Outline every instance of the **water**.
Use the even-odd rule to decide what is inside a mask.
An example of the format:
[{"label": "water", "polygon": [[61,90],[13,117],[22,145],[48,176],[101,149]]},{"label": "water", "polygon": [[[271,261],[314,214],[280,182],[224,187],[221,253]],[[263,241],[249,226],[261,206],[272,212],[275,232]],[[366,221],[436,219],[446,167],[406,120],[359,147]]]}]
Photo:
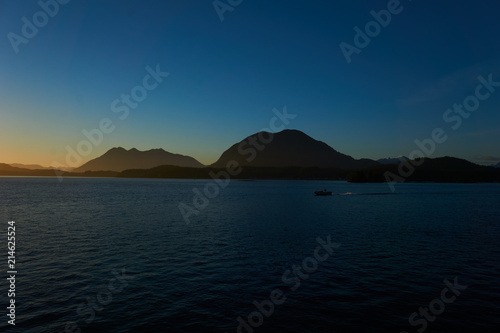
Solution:
[{"label": "water", "polygon": [[[393,195],[386,184],[353,184],[342,182],[305,181],[233,181],[186,223],[178,209],[180,201],[192,205],[195,187],[203,191],[206,180],[67,179],[60,183],[54,178],[0,178],[0,222],[7,231],[7,220],[16,220],[16,306],[16,327],[8,327],[5,309],[0,324],[0,330],[12,332],[229,332],[237,332],[239,316],[247,322],[249,315],[257,310],[254,301],[266,305],[272,291],[279,288],[286,298],[264,317],[253,313],[254,327],[240,328],[240,332],[415,332],[427,325],[425,332],[497,332],[500,325],[500,204],[500,184],[401,184]],[[281,279],[286,272],[315,254],[318,236],[325,241],[328,235],[339,247],[304,278],[286,283]],[[438,301],[447,279],[452,282],[456,278],[467,288],[441,309]],[[413,327],[408,318],[433,301],[437,315],[428,320],[418,315]],[[343,195],[316,198],[312,191],[324,188]],[[6,284],[1,283],[0,299],[2,306],[8,305]],[[7,266],[3,263],[1,276],[6,277]],[[7,244],[3,241],[5,263]],[[292,291],[298,280],[301,286]]]}]

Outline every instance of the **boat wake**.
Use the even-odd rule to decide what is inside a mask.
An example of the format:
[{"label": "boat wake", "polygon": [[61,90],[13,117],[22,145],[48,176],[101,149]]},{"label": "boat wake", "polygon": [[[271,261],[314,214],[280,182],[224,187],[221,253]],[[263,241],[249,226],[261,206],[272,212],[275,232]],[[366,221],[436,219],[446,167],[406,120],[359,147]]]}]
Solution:
[{"label": "boat wake", "polygon": [[344,193],[335,193],[331,195],[391,195],[400,194],[398,193],[357,193],[348,192]]},{"label": "boat wake", "polygon": [[[423,194],[420,192],[384,192],[364,193],[359,193],[347,192],[345,193],[332,193],[332,195],[364,195],[368,196],[383,195],[399,195],[397,194],[404,195],[408,195]],[[425,195],[448,195],[459,194],[462,192],[426,192]]]}]

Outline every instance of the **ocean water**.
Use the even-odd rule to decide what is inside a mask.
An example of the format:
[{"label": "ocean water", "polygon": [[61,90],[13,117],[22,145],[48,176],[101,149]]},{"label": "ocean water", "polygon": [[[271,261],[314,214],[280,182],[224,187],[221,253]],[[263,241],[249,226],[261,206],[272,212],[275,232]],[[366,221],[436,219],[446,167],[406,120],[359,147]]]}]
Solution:
[{"label": "ocean water", "polygon": [[[386,184],[355,184],[326,181],[233,181],[207,202],[195,197],[196,190],[203,192],[206,180],[111,179],[55,178],[6,178],[0,178],[0,226],[6,233],[9,219],[16,221],[16,326],[7,324],[7,238],[3,240],[4,256],[0,289],[0,303],[4,309],[0,326],[1,332],[376,332],[499,332],[500,325],[500,184],[401,184],[393,194]],[[177,206],[182,202],[193,207],[194,198],[199,208],[187,224]],[[343,195],[315,197],[312,191],[324,188]]]}]

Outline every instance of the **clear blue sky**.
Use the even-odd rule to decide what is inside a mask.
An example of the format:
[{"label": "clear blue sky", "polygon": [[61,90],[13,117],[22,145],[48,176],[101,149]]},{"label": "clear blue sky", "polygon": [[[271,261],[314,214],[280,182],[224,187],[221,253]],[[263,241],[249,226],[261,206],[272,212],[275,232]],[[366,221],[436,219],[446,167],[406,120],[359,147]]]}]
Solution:
[{"label": "clear blue sky", "polygon": [[[268,126],[273,107],[281,110],[285,104],[289,112],[298,115],[287,127],[298,129],[346,154],[374,159],[408,154],[416,148],[414,140],[428,138],[434,128],[443,127],[449,139],[438,146],[432,157],[451,155],[482,163],[497,163],[500,158],[500,88],[488,98],[455,130],[442,119],[445,111],[474,93],[480,75],[500,81],[499,2],[494,0],[474,1],[401,1],[398,14],[392,14],[391,22],[348,62],[339,47],[341,41],[354,45],[355,25],[363,29],[373,18],[369,11],[386,9],[390,1],[352,1],[244,0],[220,19],[211,0],[131,1],[73,0],[59,7],[59,11],[44,24],[40,5],[34,0],[12,1],[0,0],[0,162],[36,163],[49,166],[53,160],[64,162],[66,146],[75,147],[84,137],[81,130],[97,128],[101,119],[110,118],[115,126],[83,161],[96,157],[115,146],[142,149],[159,148],[192,156],[204,163],[212,163],[232,144]],[[146,66],[157,66],[169,74],[123,121],[109,107],[113,101],[142,83]],[[35,14],[41,26],[35,36],[13,48],[9,32],[22,36],[23,16],[32,22]]]}]

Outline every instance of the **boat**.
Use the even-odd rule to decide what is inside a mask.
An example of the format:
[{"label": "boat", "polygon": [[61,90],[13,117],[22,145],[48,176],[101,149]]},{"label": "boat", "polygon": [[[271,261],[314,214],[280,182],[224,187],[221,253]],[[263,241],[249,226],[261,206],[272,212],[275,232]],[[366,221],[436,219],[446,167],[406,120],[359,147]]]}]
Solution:
[{"label": "boat", "polygon": [[318,196],[327,196],[332,195],[332,192],[330,191],[326,191],[326,189],[325,189],[321,191],[314,191],[315,195]]}]

